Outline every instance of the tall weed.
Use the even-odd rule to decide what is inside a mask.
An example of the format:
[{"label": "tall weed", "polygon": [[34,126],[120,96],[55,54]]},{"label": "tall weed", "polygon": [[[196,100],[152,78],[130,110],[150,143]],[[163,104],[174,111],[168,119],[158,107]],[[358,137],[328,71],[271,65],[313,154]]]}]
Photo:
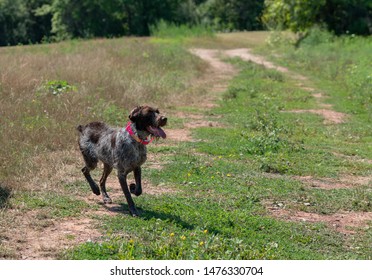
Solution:
[{"label": "tall weed", "polygon": [[205,25],[200,24],[198,25],[188,25],[184,24],[178,25],[173,23],[169,23],[161,19],[157,24],[150,27],[150,31],[151,35],[160,38],[170,38],[182,40],[183,39],[193,37],[206,37],[204,36],[213,37],[214,35],[212,29]]}]

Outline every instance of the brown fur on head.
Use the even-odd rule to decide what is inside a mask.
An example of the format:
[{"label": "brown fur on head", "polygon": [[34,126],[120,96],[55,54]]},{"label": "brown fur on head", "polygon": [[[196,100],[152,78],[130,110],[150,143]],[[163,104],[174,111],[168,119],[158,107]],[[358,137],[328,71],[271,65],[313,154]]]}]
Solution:
[{"label": "brown fur on head", "polygon": [[132,110],[128,117],[136,126],[136,129],[140,131],[147,131],[157,137],[166,138],[165,134],[160,127],[167,125],[167,118],[161,115],[158,109],[148,106],[138,106]]}]

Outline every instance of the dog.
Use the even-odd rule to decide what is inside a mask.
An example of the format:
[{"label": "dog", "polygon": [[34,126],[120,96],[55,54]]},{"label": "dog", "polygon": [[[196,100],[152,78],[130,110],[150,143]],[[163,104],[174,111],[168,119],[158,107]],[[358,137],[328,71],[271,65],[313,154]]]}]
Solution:
[{"label": "dog", "polygon": [[[167,118],[160,114],[159,110],[149,106],[138,106],[129,113],[129,121],[125,128],[114,128],[102,122],[92,122],[86,125],[79,125],[77,129],[79,133],[79,147],[84,159],[85,165],[81,170],[89,184],[94,194],[99,195],[102,193],[104,204],[113,202],[107,193],[106,188],[106,180],[113,168],[117,169],[117,176],[128,204],[129,210],[132,216],[140,216],[132,198],[131,193],[137,196],[142,195],[141,172],[141,165],[146,161],[147,155],[147,150],[146,145],[150,143],[154,138],[166,138],[166,134],[162,128],[167,124]],[[91,177],[90,172],[97,167],[98,160],[103,162],[104,167],[102,176],[99,182],[100,189]],[[135,184],[130,184],[128,190],[127,176],[130,172],[134,172]]]}]

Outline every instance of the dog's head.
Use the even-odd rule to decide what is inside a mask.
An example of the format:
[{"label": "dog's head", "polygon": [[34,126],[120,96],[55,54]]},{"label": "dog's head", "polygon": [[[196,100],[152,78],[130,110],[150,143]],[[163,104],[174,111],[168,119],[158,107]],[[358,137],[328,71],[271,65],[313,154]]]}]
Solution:
[{"label": "dog's head", "polygon": [[129,118],[135,124],[138,131],[145,131],[152,135],[156,137],[166,138],[166,134],[161,127],[165,126],[167,123],[167,118],[161,115],[158,109],[153,108],[149,106],[138,106],[131,111]]}]

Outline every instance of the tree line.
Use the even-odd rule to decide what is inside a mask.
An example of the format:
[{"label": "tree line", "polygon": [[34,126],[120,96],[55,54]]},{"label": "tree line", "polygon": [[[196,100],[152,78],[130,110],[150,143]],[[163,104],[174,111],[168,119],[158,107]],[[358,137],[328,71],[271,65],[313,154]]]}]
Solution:
[{"label": "tree line", "polygon": [[7,45],[28,44],[76,38],[107,37],[115,37],[127,35],[144,36],[150,35],[150,27],[154,25],[161,20],[174,24],[185,25],[204,25],[217,31],[250,30],[262,30],[268,28],[283,28],[298,32],[311,26],[316,23],[322,23],[330,30],[337,34],[342,34],[347,32],[364,35],[372,34],[372,0],[321,0],[317,1],[307,0],[0,0],[0,45]]}]

